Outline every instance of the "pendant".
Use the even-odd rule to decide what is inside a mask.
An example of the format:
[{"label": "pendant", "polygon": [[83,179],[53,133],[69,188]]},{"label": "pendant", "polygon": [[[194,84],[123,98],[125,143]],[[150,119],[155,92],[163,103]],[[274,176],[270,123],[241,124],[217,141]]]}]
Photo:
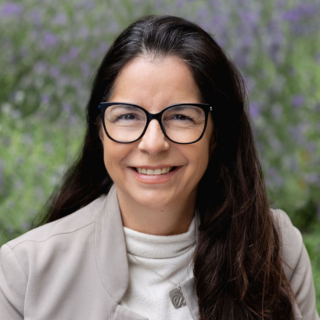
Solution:
[{"label": "pendant", "polygon": [[187,305],[184,297],[182,291],[181,293],[181,288],[178,287],[170,291],[169,293],[173,306],[177,309],[179,308]]}]

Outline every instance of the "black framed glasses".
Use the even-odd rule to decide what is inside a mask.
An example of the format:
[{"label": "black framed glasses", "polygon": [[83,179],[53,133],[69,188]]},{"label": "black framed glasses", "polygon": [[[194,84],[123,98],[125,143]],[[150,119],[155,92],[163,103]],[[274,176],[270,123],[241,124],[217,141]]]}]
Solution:
[{"label": "black framed glasses", "polygon": [[155,114],[149,112],[143,108],[137,105],[127,103],[115,102],[101,102],[99,106],[100,110],[104,129],[108,137],[112,140],[119,143],[131,143],[140,139],[146,131],[151,120],[157,120],[166,138],[175,143],[182,144],[191,144],[200,140],[204,133],[207,125],[208,115],[212,110],[212,106],[205,103],[184,103],[172,105],[167,107],[160,112]]}]

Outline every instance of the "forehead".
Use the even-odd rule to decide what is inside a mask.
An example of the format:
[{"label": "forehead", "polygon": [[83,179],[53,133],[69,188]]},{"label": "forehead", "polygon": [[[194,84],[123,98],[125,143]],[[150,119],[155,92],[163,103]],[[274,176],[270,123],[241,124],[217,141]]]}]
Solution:
[{"label": "forehead", "polygon": [[142,56],[134,59],[127,64],[122,70],[116,79],[109,101],[118,102],[124,102],[137,104],[146,108],[150,108],[160,110],[169,105],[179,103],[195,103],[200,102],[201,95],[188,65],[177,57],[173,56],[160,57],[153,59]]}]

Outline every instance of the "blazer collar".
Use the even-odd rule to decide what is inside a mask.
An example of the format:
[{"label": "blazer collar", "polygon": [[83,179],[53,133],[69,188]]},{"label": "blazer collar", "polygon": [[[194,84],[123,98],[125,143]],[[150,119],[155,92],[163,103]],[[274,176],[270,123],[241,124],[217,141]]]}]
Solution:
[{"label": "blazer collar", "polygon": [[96,214],[95,242],[96,258],[101,280],[106,290],[115,302],[119,303],[126,292],[129,282],[128,262],[122,221],[117,198],[115,185],[113,185],[104,200],[97,215]]},{"label": "blazer collar", "polygon": [[[129,272],[126,247],[122,221],[115,186],[113,185],[108,194],[103,200],[96,216],[95,243],[96,259],[101,280],[107,292],[116,303],[119,304],[129,285]],[[194,277],[180,284],[189,309],[194,319],[199,319],[198,301],[194,284]],[[116,314],[119,314],[125,311],[123,307],[119,305]]]}]

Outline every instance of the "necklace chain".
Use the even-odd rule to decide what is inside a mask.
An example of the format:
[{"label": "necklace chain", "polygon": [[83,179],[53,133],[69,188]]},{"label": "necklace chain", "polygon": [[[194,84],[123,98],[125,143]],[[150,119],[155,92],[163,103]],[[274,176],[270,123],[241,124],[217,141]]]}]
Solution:
[{"label": "necklace chain", "polygon": [[[185,298],[181,290],[181,286],[179,282],[178,284],[169,279],[170,278],[165,277],[150,267],[144,264],[136,258],[136,256],[130,253],[129,253],[140,265],[146,268],[155,273],[162,278],[172,283],[176,288],[171,290],[169,293],[170,298],[173,305],[176,309],[187,305],[186,302]],[[188,273],[188,269],[189,265],[187,268],[187,275]]]},{"label": "necklace chain", "polygon": [[181,287],[180,283],[176,283],[169,279],[170,278],[165,277],[150,267],[144,264],[136,258],[136,256],[130,253],[129,253],[140,265],[152,271],[162,278],[170,282],[174,285],[178,287],[178,288],[182,288]]},{"label": "necklace chain", "polygon": [[[150,267],[144,264],[139,260],[138,260],[134,254],[128,252],[134,259],[137,263],[153,272],[165,280],[168,281],[173,284],[176,288],[171,290],[169,293],[170,298],[173,305],[176,309],[187,305],[186,301],[181,289],[181,282],[177,283],[174,282],[168,278],[160,274],[156,271]],[[196,222],[195,229],[195,234],[197,238],[197,224]],[[188,270],[190,263],[189,263],[187,267],[187,276],[188,274]],[[195,246],[196,244],[192,245]]]}]

